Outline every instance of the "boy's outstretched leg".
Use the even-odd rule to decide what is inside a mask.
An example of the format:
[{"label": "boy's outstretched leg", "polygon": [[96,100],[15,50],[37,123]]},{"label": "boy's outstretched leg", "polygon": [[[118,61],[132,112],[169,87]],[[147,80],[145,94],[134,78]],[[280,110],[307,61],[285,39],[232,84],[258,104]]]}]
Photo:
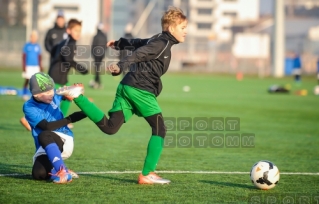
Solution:
[{"label": "boy's outstretched leg", "polygon": [[99,128],[101,131],[107,134],[111,135],[116,133],[124,122],[124,115],[122,111],[118,111],[110,113],[110,118],[108,119],[105,115],[102,110],[101,110],[93,103],[86,97],[82,95],[84,92],[84,88],[82,84],[76,84],[71,86],[63,87],[57,90],[57,95],[62,95],[68,99],[73,100],[78,107],[86,114],[88,118],[94,122]]},{"label": "boy's outstretched leg", "polygon": [[160,156],[162,152],[164,142],[164,138],[166,134],[166,129],[164,123],[164,121],[161,114],[155,114],[155,115],[148,117],[145,118],[152,128],[152,135],[149,141],[146,158],[145,159],[144,166],[142,172],[139,176],[138,181],[139,184],[166,184],[170,183],[170,180],[164,179],[160,177],[154,173],[157,164],[160,158]]}]

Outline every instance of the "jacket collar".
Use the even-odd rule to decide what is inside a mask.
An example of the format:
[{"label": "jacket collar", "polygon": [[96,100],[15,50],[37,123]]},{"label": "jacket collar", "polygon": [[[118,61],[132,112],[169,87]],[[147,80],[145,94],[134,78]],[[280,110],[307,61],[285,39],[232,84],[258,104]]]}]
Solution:
[{"label": "jacket collar", "polygon": [[57,25],[57,23],[54,24],[54,29],[65,30],[66,28],[66,26],[60,27]]},{"label": "jacket collar", "polygon": [[162,34],[165,35],[172,44],[178,44],[179,43],[177,39],[170,33],[167,31],[162,31]]}]

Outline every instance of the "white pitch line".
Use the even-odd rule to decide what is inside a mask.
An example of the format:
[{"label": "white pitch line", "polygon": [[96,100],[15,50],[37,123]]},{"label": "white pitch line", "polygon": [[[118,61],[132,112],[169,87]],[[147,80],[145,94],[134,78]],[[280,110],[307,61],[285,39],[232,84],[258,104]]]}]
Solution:
[{"label": "white pitch line", "polygon": [[[237,171],[232,172],[214,171],[180,171],[176,170],[178,171],[156,171],[156,173],[179,174],[248,174],[251,172],[235,172]],[[104,171],[100,172],[76,172],[80,175],[88,175],[93,174],[91,175],[98,174],[137,174],[141,172],[142,171]],[[281,175],[304,175],[319,176],[319,172],[315,173],[309,172],[280,172]],[[11,177],[26,176],[30,176],[30,174],[22,174],[15,173],[11,174],[0,174],[0,177]]]}]

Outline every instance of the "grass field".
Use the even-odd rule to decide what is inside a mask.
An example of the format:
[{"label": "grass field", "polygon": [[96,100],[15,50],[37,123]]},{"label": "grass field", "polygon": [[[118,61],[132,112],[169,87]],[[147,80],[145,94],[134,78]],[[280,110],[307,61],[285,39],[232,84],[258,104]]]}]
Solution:
[{"label": "grass field", "polygon": [[[198,148],[194,147],[184,148],[165,148],[158,166],[157,171],[173,171],[159,174],[173,182],[169,185],[143,186],[136,184],[138,173],[142,168],[148,141],[151,131],[143,118],[134,117],[113,136],[103,135],[88,118],[77,123],[74,128],[75,140],[75,147],[72,157],[66,160],[67,167],[81,173],[80,178],[67,185],[56,185],[52,183],[32,180],[30,174],[34,150],[33,137],[18,123],[22,113],[23,100],[15,96],[0,96],[0,203],[247,203],[253,195],[265,200],[271,195],[279,199],[289,195],[296,199],[303,195],[311,198],[310,203],[318,203],[319,190],[319,97],[313,95],[312,90],[316,83],[315,78],[303,78],[302,87],[293,87],[292,78],[275,79],[267,78],[245,77],[243,81],[236,81],[234,76],[218,76],[211,74],[171,74],[163,76],[164,90],[158,99],[165,117],[240,117],[240,130],[236,133],[255,133],[254,148]],[[278,186],[268,191],[257,190],[251,183],[248,173],[255,162],[266,159],[275,163],[282,174]],[[109,76],[103,76],[104,90],[92,90],[86,87],[86,95],[92,98],[101,109],[107,112],[111,106],[117,85],[120,79]],[[293,90],[304,88],[308,90],[308,96],[299,96],[292,94],[268,94],[267,90],[270,85],[291,83]],[[22,83],[21,72],[1,70],[0,85],[21,87]],[[72,75],[69,82],[82,82],[86,84],[93,76]],[[191,86],[190,92],[182,92],[183,85]],[[73,104],[70,113],[79,109]],[[308,176],[301,173],[317,173]],[[230,132],[222,131],[224,135]],[[123,171],[137,171],[132,173]]]}]

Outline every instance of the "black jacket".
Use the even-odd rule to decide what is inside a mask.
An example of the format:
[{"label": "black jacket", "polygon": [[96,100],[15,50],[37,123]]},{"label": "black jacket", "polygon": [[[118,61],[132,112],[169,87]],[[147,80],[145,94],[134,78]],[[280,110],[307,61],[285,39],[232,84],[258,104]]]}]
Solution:
[{"label": "black jacket", "polygon": [[[131,51],[125,50],[120,50],[119,55],[119,61],[124,59],[130,52]],[[130,40],[134,38],[132,34],[127,32],[124,34],[124,38],[127,40]]]},{"label": "black jacket", "polygon": [[158,96],[162,89],[162,83],[160,77],[165,74],[168,69],[171,57],[171,47],[179,42],[168,32],[164,31],[161,33],[156,35],[149,39],[133,39],[129,40],[124,38],[120,38],[115,44],[116,49],[120,49],[121,50],[125,49],[134,50],[133,52],[118,63],[122,73],[122,71],[128,69],[128,72],[122,80],[120,84],[128,85],[137,88],[148,91]]},{"label": "black jacket", "polygon": [[[100,30],[98,28],[97,32],[98,33],[94,36],[92,44],[92,48],[91,52],[93,57],[95,58],[102,59],[105,57],[106,50],[107,38],[106,34],[105,34]],[[101,52],[102,50],[103,52],[103,53]]]},{"label": "black jacket", "polygon": [[89,66],[89,65],[80,64],[74,61],[74,57],[76,50],[76,42],[69,34],[68,38],[62,41],[56,46],[54,48],[51,52],[52,61],[51,62],[48,75],[53,79],[55,83],[62,85],[64,85],[68,82],[68,78],[67,76],[69,72],[72,67],[82,74],[87,74],[89,69],[85,68]]},{"label": "black jacket", "polygon": [[61,28],[56,25],[58,24],[55,24],[55,26],[47,32],[45,39],[44,45],[45,43],[45,49],[50,53],[53,47],[59,43],[63,40],[66,35],[67,37],[66,31],[66,27]]}]

